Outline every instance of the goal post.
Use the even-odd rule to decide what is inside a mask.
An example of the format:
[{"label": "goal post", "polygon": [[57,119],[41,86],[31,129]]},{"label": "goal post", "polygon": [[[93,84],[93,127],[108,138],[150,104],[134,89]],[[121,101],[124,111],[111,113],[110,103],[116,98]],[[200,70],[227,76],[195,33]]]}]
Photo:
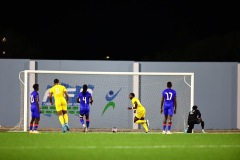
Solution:
[{"label": "goal post", "polygon": [[115,127],[119,128],[138,129],[133,122],[133,115],[132,111],[127,111],[127,107],[132,104],[127,95],[131,92],[138,92],[139,98],[141,102],[146,108],[147,111],[146,118],[150,120],[150,129],[160,129],[162,126],[162,122],[163,116],[159,114],[160,108],[161,92],[165,89],[168,81],[173,82],[173,87],[177,92],[178,109],[176,114],[173,117],[173,129],[183,131],[188,112],[189,112],[194,104],[194,73],[166,72],[104,72],[82,71],[64,71],[42,70],[24,70],[19,73],[19,79],[22,87],[21,98],[23,98],[23,103],[19,106],[24,109],[20,114],[20,123],[23,122],[21,130],[25,132],[28,130],[30,110],[29,96],[32,88],[29,83],[30,75],[35,74],[39,85],[40,105],[43,112],[41,115],[40,128],[60,127],[54,106],[50,106],[48,95],[49,89],[53,84],[53,79],[58,78],[62,84],[66,86],[70,99],[68,106],[69,120],[70,125],[74,128],[81,128],[78,118],[79,104],[76,104],[75,99],[83,84],[88,84],[90,91],[93,94],[94,102],[91,108],[91,128],[110,128]]}]

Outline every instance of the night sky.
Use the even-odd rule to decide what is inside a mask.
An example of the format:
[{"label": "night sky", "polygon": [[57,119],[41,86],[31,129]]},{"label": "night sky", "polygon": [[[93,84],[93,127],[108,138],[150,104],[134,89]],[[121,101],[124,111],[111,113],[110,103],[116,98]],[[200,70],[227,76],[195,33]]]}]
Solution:
[{"label": "night sky", "polygon": [[104,60],[108,55],[110,60],[160,61],[236,61],[240,62],[240,15],[239,8],[237,4],[224,3],[206,4],[200,1],[193,3],[184,3],[180,1],[174,1],[162,3],[158,1],[144,0],[131,0],[125,1],[88,1],[84,2],[80,1],[76,4],[37,4],[33,5],[29,4],[20,6],[16,5],[9,5],[1,6],[1,17],[0,26],[1,50],[0,58],[55,59],[80,60]]}]

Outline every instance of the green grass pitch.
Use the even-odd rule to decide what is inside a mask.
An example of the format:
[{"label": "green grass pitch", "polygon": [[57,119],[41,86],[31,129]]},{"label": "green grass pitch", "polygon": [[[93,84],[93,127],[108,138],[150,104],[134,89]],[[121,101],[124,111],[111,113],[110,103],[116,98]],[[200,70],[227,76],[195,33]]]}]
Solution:
[{"label": "green grass pitch", "polygon": [[28,160],[49,160],[47,159],[56,160],[64,159],[73,160],[97,160],[101,159],[106,160],[160,160],[164,159],[187,160],[240,160],[240,134],[238,133],[223,134],[221,133],[217,134],[209,133],[204,134],[198,133],[189,134],[177,133],[169,135],[163,135],[159,133],[150,133],[120,132],[116,133],[106,132],[91,132],[87,133],[77,132],[70,132],[66,133],[56,132],[43,132],[39,134],[31,134],[22,132],[0,132],[0,159],[3,160],[19,160],[23,159]]}]

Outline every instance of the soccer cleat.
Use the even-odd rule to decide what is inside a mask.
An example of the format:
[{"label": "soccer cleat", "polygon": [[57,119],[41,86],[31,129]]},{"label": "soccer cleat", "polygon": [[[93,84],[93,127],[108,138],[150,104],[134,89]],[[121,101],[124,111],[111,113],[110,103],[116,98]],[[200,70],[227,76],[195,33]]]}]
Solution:
[{"label": "soccer cleat", "polygon": [[87,128],[85,124],[83,124],[83,132],[86,132]]},{"label": "soccer cleat", "polygon": [[31,129],[29,132],[30,134],[34,132],[32,131]]},{"label": "soccer cleat", "polygon": [[146,120],[147,127],[149,128],[149,120]]},{"label": "soccer cleat", "polygon": [[207,133],[202,129],[201,133],[202,132],[203,133]]},{"label": "soccer cleat", "polygon": [[164,130],[163,129],[162,134],[166,134],[166,131]]},{"label": "soccer cleat", "polygon": [[68,124],[66,123],[65,122],[65,126],[68,132],[69,130],[70,132],[70,128]]},{"label": "soccer cleat", "polygon": [[34,134],[38,134],[40,132],[36,130],[33,131]]},{"label": "soccer cleat", "polygon": [[86,126],[85,132],[88,132],[89,131],[87,127]]},{"label": "soccer cleat", "polygon": [[167,131],[166,134],[173,134],[169,131]]},{"label": "soccer cleat", "polygon": [[62,132],[65,133],[66,131],[67,130],[65,125],[62,125]]}]

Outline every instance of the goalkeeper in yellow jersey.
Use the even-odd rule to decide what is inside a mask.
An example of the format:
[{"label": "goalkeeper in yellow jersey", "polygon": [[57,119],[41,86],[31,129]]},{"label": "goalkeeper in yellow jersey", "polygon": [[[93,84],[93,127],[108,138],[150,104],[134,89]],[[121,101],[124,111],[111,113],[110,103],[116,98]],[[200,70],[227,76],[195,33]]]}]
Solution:
[{"label": "goalkeeper in yellow jersey", "polygon": [[149,121],[147,120],[145,120],[146,109],[145,108],[140,102],[138,98],[136,98],[134,93],[130,93],[129,95],[129,99],[131,100],[133,107],[128,107],[128,110],[136,110],[136,114],[134,118],[134,123],[138,124],[142,124],[142,125],[144,128],[146,133],[150,132],[149,131]]}]

